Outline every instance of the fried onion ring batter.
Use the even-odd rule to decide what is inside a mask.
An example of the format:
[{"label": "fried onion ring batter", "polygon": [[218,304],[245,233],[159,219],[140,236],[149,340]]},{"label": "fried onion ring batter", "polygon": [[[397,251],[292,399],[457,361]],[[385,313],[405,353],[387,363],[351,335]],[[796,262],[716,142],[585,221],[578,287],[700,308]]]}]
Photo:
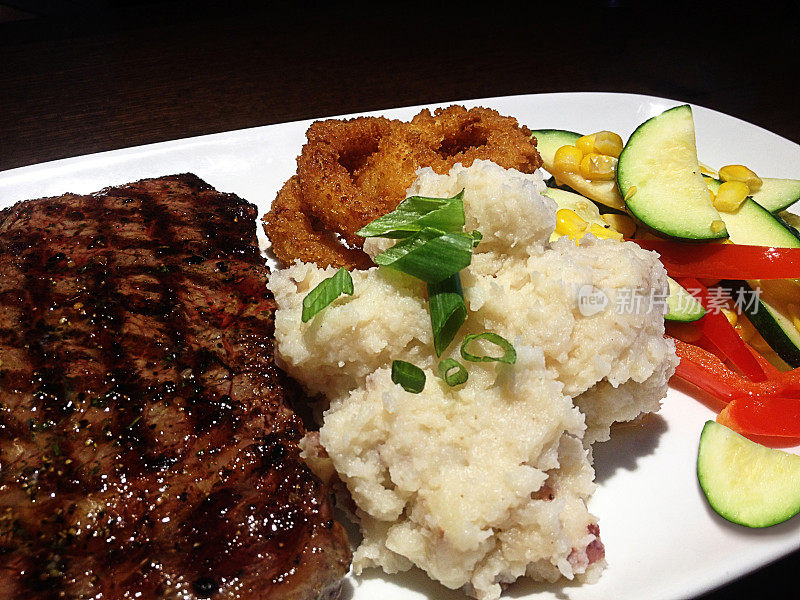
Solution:
[{"label": "fried onion ring batter", "polygon": [[391,203],[363,188],[359,182],[364,171],[370,169],[369,164],[379,149],[380,142],[394,131],[401,122],[378,117],[362,117],[357,119],[319,121],[312,124],[307,134],[308,141],[298,158],[298,173],[303,199],[310,212],[327,228],[343,236],[348,243],[359,248],[364,241],[354,234],[367,222],[392,210]]},{"label": "fried onion ring batter", "polygon": [[284,264],[289,264],[298,259],[308,263],[315,263],[321,266],[326,265],[344,266],[349,269],[365,269],[372,266],[372,261],[366,253],[357,248],[349,248],[336,238],[334,234],[314,225],[311,218],[305,212],[298,183],[298,177],[296,174],[286,182],[273,202],[270,212],[264,217],[264,229],[272,244],[272,249],[276,257]]}]

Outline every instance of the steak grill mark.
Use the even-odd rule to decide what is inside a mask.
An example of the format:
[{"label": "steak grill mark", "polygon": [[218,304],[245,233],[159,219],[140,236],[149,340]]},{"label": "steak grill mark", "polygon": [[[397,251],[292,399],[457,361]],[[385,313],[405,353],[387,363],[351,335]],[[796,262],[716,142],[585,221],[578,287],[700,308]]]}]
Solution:
[{"label": "steak grill mark", "polygon": [[350,555],[345,534],[333,521],[327,490],[309,474],[299,458],[296,443],[303,434],[302,425],[287,405],[281,372],[275,367],[271,339],[274,304],[265,287],[266,271],[255,241],[255,207],[231,195],[219,194],[194,176],[183,175],[139,182],[90,196],[67,196],[21,203],[0,213],[0,328],[0,598],[75,598],[257,598],[305,599],[327,594],[346,570]]}]

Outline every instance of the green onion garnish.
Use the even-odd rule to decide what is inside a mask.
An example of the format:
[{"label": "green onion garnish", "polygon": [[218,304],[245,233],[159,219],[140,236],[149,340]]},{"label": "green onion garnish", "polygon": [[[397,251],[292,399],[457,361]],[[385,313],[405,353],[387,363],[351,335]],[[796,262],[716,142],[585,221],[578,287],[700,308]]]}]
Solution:
[{"label": "green onion garnish", "polygon": [[483,235],[477,230],[473,230],[471,236],[472,234],[473,240],[473,248],[477,247],[482,239],[483,239]]},{"label": "green onion garnish", "polygon": [[467,318],[467,310],[464,299],[459,275],[457,273],[440,282],[428,284],[428,289],[430,312],[433,334],[434,348],[437,356],[440,356],[452,341],[461,326]]},{"label": "green onion garnish", "polygon": [[354,286],[350,273],[344,268],[340,268],[334,275],[322,281],[303,298],[301,319],[303,323],[307,322],[331,303],[342,294],[351,295],[354,293]]},{"label": "green onion garnish", "polygon": [[394,360],[392,364],[391,381],[402,386],[405,391],[412,393],[419,393],[423,391],[425,384],[426,377],[424,372],[418,367],[411,363],[400,360]]},{"label": "green onion garnish", "polygon": [[[468,373],[465,367],[455,359],[449,358],[441,361],[438,366],[438,375],[451,387],[463,384],[468,380]],[[453,369],[457,370],[452,374]]]},{"label": "green onion garnish", "polygon": [[[498,334],[490,332],[471,335],[466,336],[460,348],[460,352],[463,359],[472,362],[501,362],[513,365],[516,361],[516,352],[514,348],[508,341]],[[486,355],[480,356],[469,353],[466,349],[470,342],[479,339],[483,339],[496,345],[502,349],[504,353],[502,357],[497,357]]]},{"label": "green onion garnish", "polygon": [[375,257],[376,264],[398,270],[429,283],[436,283],[453,275],[470,264],[472,255],[473,236],[462,233],[447,233],[440,230],[426,227],[411,236],[401,240],[393,246]]},{"label": "green onion garnish", "polygon": [[404,238],[427,227],[453,233],[461,232],[465,223],[463,200],[463,190],[453,197],[445,199],[414,196],[407,198],[400,203],[394,211],[373,221],[358,231],[357,235],[364,237],[380,237],[396,239]]}]

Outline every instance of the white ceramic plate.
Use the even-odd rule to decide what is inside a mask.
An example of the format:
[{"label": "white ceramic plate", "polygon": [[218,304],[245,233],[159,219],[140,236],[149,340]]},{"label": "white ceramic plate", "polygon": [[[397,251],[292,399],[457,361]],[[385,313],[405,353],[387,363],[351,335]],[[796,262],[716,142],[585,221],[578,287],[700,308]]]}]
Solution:
[{"label": "white ceramic plate", "polygon": [[[643,426],[619,428],[610,442],[594,446],[599,487],[589,506],[599,518],[609,566],[598,583],[590,586],[557,585],[545,586],[521,580],[506,592],[506,597],[579,600],[600,598],[665,600],[696,596],[800,548],[800,517],[766,530],[747,530],[724,521],[708,508],[694,474],[700,427],[714,412],[699,402],[672,388],[660,413]],[[41,164],[0,173],[0,208],[16,201],[68,192],[87,193],[138,179],[191,171],[222,191],[235,193],[266,210],[278,189],[295,171],[295,158],[300,150],[309,121],[255,128],[114,151]],[[563,93],[483,99],[462,104],[488,106],[515,117],[531,128],[561,128],[585,133],[608,128],[626,138],[639,123],[680,102],[646,96],[606,93]],[[714,167],[735,163],[747,164],[762,176],[800,178],[800,146],[756,126],[702,107],[694,107],[700,161]],[[346,597],[352,600],[464,600],[464,595],[430,582],[423,573],[413,572],[391,577],[376,572],[348,582]],[[419,106],[375,112],[404,120],[419,112]]]}]

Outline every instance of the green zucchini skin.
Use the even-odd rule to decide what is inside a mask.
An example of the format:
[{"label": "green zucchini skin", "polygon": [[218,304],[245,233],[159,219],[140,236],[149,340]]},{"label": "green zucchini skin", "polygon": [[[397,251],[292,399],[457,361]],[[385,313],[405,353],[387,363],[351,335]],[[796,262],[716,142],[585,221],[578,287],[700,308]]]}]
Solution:
[{"label": "green zucchini skin", "polygon": [[669,308],[669,312],[664,316],[665,320],[679,322],[691,322],[696,321],[705,316],[706,312],[701,303],[690,294],[672,278],[668,278],[669,288],[669,295],[667,299],[667,304]]},{"label": "green zucchini skin", "polygon": [[744,298],[753,298],[754,289],[747,282],[739,280],[727,280],[720,283],[735,301],[740,311],[744,314],[773,350],[792,368],[800,367],[800,334],[789,319],[783,315],[761,297],[753,301],[744,301]]},{"label": "green zucchini skin", "polygon": [[[800,235],[796,229],[748,197],[735,213],[720,212],[720,217],[725,221],[731,240],[734,244],[794,248],[800,248]],[[770,298],[761,295],[753,302],[737,302],[738,307],[778,356],[793,368],[800,367],[800,334],[789,319],[778,311],[770,302]],[[733,298],[750,298],[754,291],[752,282],[730,280],[721,283]],[[716,192],[721,184],[720,180],[703,176],[711,190]]]}]

